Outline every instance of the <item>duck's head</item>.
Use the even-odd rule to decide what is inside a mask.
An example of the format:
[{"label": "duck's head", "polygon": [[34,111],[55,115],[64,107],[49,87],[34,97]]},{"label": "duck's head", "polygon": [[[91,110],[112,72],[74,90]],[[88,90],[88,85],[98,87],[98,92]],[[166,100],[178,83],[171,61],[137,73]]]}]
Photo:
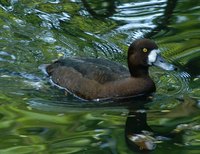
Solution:
[{"label": "duck's head", "polygon": [[175,69],[173,65],[166,62],[165,61],[161,56],[159,53],[160,53],[160,49],[159,51],[158,47],[154,41],[147,39],[140,39],[135,41],[129,46],[128,53],[128,65],[131,76],[137,77],[148,76],[148,67],[152,65],[160,67],[163,69],[168,70],[173,70]]}]

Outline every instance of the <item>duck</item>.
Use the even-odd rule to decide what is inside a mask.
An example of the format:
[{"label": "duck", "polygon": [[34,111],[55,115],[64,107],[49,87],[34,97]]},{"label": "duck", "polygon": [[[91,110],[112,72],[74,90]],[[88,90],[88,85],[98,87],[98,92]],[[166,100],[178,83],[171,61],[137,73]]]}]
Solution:
[{"label": "duck", "polygon": [[101,58],[81,57],[69,57],[61,58],[57,60],[52,63],[45,66],[45,70],[49,77],[51,82],[58,87],[66,90],[66,92],[72,94],[76,97],[80,99],[89,101],[114,100],[129,98],[133,98],[139,96],[145,96],[153,93],[157,90],[154,82],[151,78],[149,74],[149,66],[157,66],[163,69],[168,70],[174,70],[174,65],[167,62],[163,59],[161,55],[157,45],[154,41],[149,39],[144,38],[133,41],[128,48],[127,61],[127,67],[119,63],[106,59]]}]

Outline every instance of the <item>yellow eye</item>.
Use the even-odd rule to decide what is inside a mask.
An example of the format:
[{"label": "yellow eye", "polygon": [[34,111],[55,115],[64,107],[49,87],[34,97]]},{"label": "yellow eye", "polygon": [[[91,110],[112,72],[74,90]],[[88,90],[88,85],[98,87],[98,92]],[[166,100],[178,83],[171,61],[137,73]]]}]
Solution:
[{"label": "yellow eye", "polygon": [[143,48],[143,52],[147,52],[148,51],[147,48]]}]

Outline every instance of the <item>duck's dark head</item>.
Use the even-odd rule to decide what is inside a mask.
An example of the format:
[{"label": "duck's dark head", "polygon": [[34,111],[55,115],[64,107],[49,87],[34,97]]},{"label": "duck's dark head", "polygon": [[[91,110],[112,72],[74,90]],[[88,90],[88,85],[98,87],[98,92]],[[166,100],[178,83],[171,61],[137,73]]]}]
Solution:
[{"label": "duck's dark head", "polygon": [[135,41],[129,46],[128,53],[128,65],[131,76],[138,77],[148,76],[148,67],[152,65],[158,66],[166,70],[174,70],[174,66],[166,62],[165,61],[161,56],[159,53],[160,53],[160,49],[159,51],[158,47],[154,41],[147,39],[140,39]]}]

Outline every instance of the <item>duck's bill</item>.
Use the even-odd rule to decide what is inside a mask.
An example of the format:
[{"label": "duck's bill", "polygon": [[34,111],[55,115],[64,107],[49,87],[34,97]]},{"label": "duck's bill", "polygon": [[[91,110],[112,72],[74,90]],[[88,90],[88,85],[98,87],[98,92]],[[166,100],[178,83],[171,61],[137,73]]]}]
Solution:
[{"label": "duck's bill", "polygon": [[166,62],[158,53],[155,61],[154,63],[153,61],[153,65],[156,66],[157,66],[165,70],[175,70],[175,69],[174,65],[171,64]]}]

